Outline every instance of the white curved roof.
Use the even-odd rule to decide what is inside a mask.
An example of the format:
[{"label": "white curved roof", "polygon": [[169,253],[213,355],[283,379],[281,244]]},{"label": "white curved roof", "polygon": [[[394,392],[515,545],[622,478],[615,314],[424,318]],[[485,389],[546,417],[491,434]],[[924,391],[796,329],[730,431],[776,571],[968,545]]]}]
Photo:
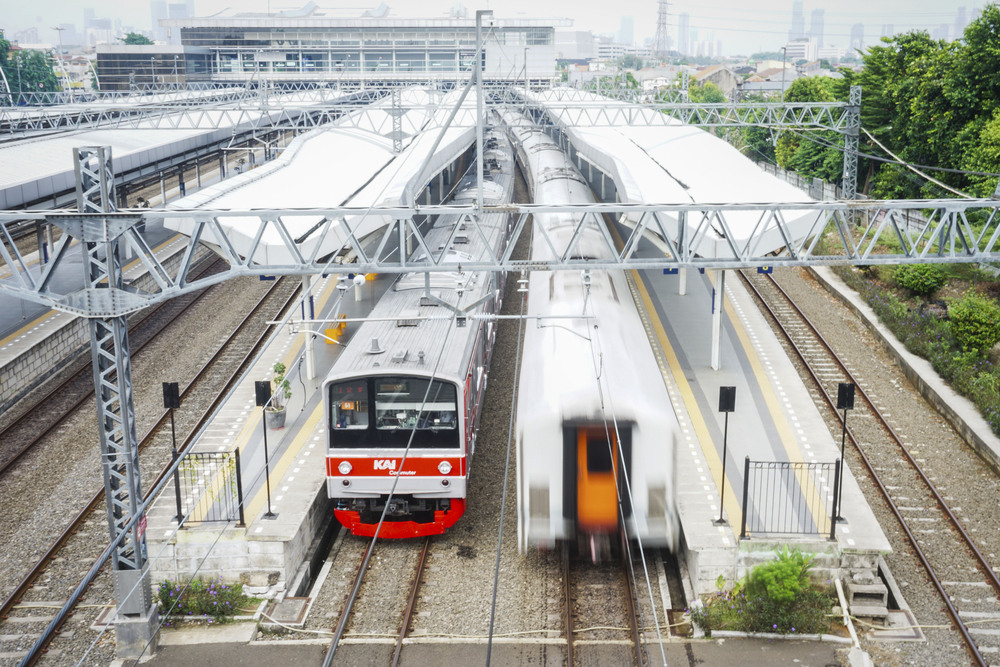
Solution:
[{"label": "white curved roof", "polygon": [[[792,203],[813,201],[809,196],[791,185],[764,172],[729,143],[697,127],[677,121],[665,123],[659,118],[655,123],[615,127],[591,124],[596,115],[592,110],[602,107],[629,107],[635,117],[661,113],[636,105],[608,100],[598,95],[573,92],[573,103],[563,102],[565,92],[554,90],[529,95],[530,99],[542,105],[569,136],[578,152],[614,179],[622,204],[667,204]],[[762,222],[759,211],[726,211],[726,220],[735,244],[742,247],[754,236],[757,253],[764,254],[787,245],[773,222]],[[718,225],[695,243],[695,252],[702,257],[729,257],[734,256]],[[817,214],[804,210],[786,210],[783,214],[792,229],[808,230]],[[677,215],[669,213],[667,231],[676,237]],[[698,224],[700,215],[688,213],[689,239],[691,226]]]},{"label": "white curved roof", "polygon": [[[401,126],[404,134],[412,135],[399,155],[393,153],[393,140],[386,135],[392,130],[391,103],[387,100],[360,111],[351,123],[314,130],[295,139],[277,160],[174,202],[171,209],[255,209],[336,208],[342,206],[390,206],[403,204],[407,187],[413,182],[415,193],[424,185],[415,182],[448,114],[459,96],[451,93],[439,107],[425,90],[409,89],[403,93]],[[255,262],[274,266],[297,261],[276,226],[268,225],[258,239],[260,218],[219,216],[219,222],[239,256],[252,256]],[[314,228],[323,216],[296,217],[283,220],[298,252],[305,258],[321,258],[341,248],[348,239],[342,226],[333,226],[325,238]],[[475,127],[449,127],[423,173],[428,178],[442,169],[470,146],[475,138]],[[392,222],[381,216],[361,216],[348,222],[359,240]],[[196,227],[193,218],[165,219],[165,227],[190,235]],[[202,239],[217,244],[221,241],[210,228]],[[463,105],[476,105],[472,94]]]}]

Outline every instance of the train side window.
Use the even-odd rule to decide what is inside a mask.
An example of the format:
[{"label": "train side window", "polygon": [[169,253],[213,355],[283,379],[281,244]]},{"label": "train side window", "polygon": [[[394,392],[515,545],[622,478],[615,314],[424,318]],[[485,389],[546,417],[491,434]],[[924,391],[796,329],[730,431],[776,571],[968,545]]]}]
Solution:
[{"label": "train side window", "polygon": [[608,440],[603,438],[594,438],[588,437],[587,444],[587,471],[593,473],[607,473],[612,471],[612,463],[611,452]]},{"label": "train side window", "polygon": [[363,380],[356,380],[330,385],[331,423],[331,428],[335,429],[362,430],[367,428],[369,423],[368,398],[367,382]]}]

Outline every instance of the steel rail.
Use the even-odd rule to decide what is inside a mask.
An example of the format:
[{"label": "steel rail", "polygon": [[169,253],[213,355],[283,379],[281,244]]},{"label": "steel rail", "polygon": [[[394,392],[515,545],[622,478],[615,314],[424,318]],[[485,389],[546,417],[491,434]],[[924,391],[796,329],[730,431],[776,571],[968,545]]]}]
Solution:
[{"label": "steel rail", "polygon": [[427,537],[424,542],[418,561],[406,609],[405,608],[402,624],[391,663],[391,667],[398,667],[403,643],[408,632],[409,628],[416,605],[417,598],[421,584],[424,569],[431,542],[431,538]]},{"label": "steel rail", "polygon": [[[6,619],[12,610],[78,529],[103,501],[105,489],[101,488],[56,539],[52,545],[4,602],[0,604],[0,619]],[[225,382],[227,388],[239,379],[247,363],[252,360],[268,337],[273,327],[267,327],[254,342],[242,361]],[[226,394],[226,390],[220,392],[192,429],[178,451],[182,454],[193,444],[194,436],[215,410]],[[224,352],[227,345],[222,345],[181,392],[181,397],[186,396]],[[263,306],[281,283],[277,280],[239,324],[230,341]],[[140,449],[153,442],[157,431],[165,426],[169,418],[169,411],[165,409],[153,426],[142,437],[139,444]],[[298,293],[298,287],[281,306],[282,311],[293,303]],[[169,464],[162,469],[149,488],[155,488],[169,468]],[[43,639],[50,640],[59,630],[58,626]]]},{"label": "steel rail", "polygon": [[572,605],[572,587],[571,568],[570,547],[563,542],[562,565],[563,571],[564,595],[566,618],[565,630],[567,643],[566,658],[566,666],[573,667],[574,663],[574,629]]},{"label": "steel rail", "polygon": [[642,643],[638,616],[637,601],[635,599],[629,560],[631,556],[623,548],[621,561],[622,567],[622,576],[626,591],[626,601],[628,620],[632,636],[633,643],[635,664],[639,667],[642,667],[645,663],[643,656]]},{"label": "steel rail", "polygon": [[[934,568],[873,465],[849,427],[845,427],[845,432],[861,459],[872,480],[878,488],[889,508],[899,523],[934,587],[944,602],[949,616],[951,617],[971,656],[980,667],[987,667],[988,663],[984,658],[944,587]],[[999,582],[963,527],[917,463],[909,454],[892,428],[886,421],[843,362],[809,319],[770,275],[769,281],[791,306],[815,338],[840,368],[843,374],[851,380],[872,413],[877,416],[881,424],[903,451],[907,459],[939,503],[939,507],[949,518],[953,526],[969,547],[981,569],[989,574],[990,584],[1000,586]],[[823,383],[790,333],[756,285],[741,270],[740,275],[746,285],[750,287],[807,370],[826,402],[837,416],[836,401],[826,389]]]}]

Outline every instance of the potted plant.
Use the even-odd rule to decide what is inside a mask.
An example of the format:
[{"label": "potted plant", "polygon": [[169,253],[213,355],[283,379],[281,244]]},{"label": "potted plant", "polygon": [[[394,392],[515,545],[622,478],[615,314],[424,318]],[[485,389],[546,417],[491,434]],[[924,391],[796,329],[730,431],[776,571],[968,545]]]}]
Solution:
[{"label": "potted plant", "polygon": [[272,380],[274,387],[271,403],[265,410],[265,418],[268,428],[279,429],[284,427],[286,414],[286,403],[292,394],[286,374],[287,368],[282,362],[276,362],[273,367],[274,376]]}]

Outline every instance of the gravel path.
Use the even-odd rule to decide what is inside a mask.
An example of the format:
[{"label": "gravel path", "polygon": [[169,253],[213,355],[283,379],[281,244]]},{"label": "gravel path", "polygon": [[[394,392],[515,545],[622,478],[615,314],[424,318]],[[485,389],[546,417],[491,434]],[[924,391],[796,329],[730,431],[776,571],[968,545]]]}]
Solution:
[{"label": "gravel path", "polygon": [[[883,412],[945,498],[956,510],[965,527],[978,537],[980,550],[1000,566],[1000,533],[996,528],[1000,523],[1000,481],[995,474],[916,391],[863,323],[830,294],[804,269],[786,269],[775,272],[775,276],[849,366],[862,385]],[[862,643],[879,665],[968,664],[969,659],[956,632],[952,631],[941,600],[927,579],[896,521],[872,483],[861,480],[861,486],[894,550],[887,563],[906,601],[913,611],[927,638],[927,643],[902,642],[896,643],[875,642],[867,639]],[[903,464],[899,452],[871,451],[876,466],[886,467]],[[858,474],[863,468],[860,459],[848,448],[848,465]],[[840,429],[837,419],[830,416],[827,421],[833,433]],[[972,589],[969,596],[990,595],[987,589]],[[922,531],[923,539],[935,539],[934,528]],[[982,580],[974,571],[966,575],[968,581]],[[948,571],[949,563],[937,563],[943,570]]]}]

